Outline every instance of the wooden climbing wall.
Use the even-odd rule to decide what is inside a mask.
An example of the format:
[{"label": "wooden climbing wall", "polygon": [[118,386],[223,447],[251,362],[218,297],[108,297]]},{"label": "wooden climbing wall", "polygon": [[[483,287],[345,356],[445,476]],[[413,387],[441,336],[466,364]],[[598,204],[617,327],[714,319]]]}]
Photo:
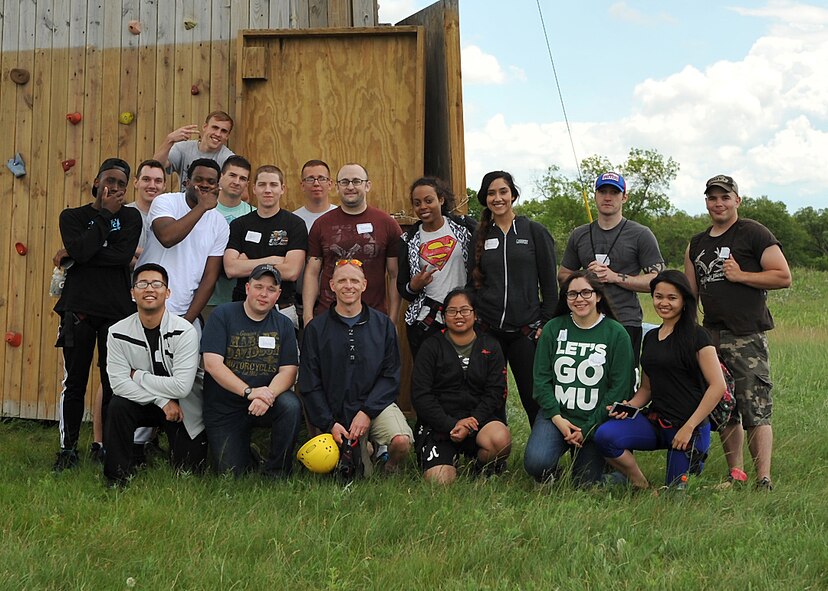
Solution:
[{"label": "wooden climbing wall", "polygon": [[[89,189],[102,159],[118,155],[134,165],[151,156],[160,140],[173,129],[186,123],[201,123],[209,111],[222,108],[236,118],[236,39],[241,29],[375,26],[378,4],[371,0],[0,0],[0,147],[0,195],[4,208],[0,223],[0,317],[4,332],[20,332],[23,337],[19,348],[0,342],[0,415],[44,419],[55,419],[63,367],[54,345],[58,319],[51,309],[56,301],[48,296],[52,256],[61,244],[57,226],[60,210],[92,201]],[[18,151],[26,162],[27,175],[18,179],[3,164]],[[25,85],[16,85],[9,76],[13,68],[27,69],[31,77]],[[119,114],[126,111],[136,114],[131,125],[118,124]],[[77,125],[69,124],[66,114],[78,111],[84,119]],[[141,23],[141,33],[133,36],[128,25],[133,20]],[[65,173],[60,162],[74,159],[76,164]],[[23,257],[14,250],[18,241],[29,250]],[[98,377],[92,378],[89,391],[97,389]]]}]

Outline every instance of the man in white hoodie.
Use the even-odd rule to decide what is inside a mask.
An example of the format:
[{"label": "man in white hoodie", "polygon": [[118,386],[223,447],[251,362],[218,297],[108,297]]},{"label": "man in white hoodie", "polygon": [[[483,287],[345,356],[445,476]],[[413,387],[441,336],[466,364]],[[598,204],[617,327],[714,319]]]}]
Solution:
[{"label": "man in white hoodie", "polygon": [[162,427],[169,440],[171,462],[174,468],[200,472],[206,463],[207,441],[202,418],[202,396],[200,385],[194,387],[199,358],[199,339],[195,328],[186,320],[166,310],[166,301],[170,294],[167,271],[160,265],[149,263],[138,267],[133,274],[132,295],[136,302],[137,312],[113,325],[109,331],[107,343],[111,350],[106,365],[114,395],[110,404],[106,429],[107,452],[104,464],[104,474],[110,486],[124,485],[135,470],[132,448],[134,431],[138,427]]}]

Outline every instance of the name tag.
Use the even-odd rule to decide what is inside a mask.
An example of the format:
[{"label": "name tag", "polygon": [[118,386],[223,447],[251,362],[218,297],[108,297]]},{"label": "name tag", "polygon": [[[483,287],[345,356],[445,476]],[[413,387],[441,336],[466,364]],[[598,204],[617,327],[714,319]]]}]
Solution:
[{"label": "name tag", "polygon": [[604,365],[606,362],[606,358],[604,354],[598,353],[593,353],[589,356],[588,361],[590,366],[596,367]]},{"label": "name tag", "polygon": [[498,248],[499,242],[498,238],[490,238],[485,241],[484,245],[484,249],[486,250],[490,250]]},{"label": "name tag", "polygon": [[516,239],[516,244],[521,245],[528,245],[529,242],[528,239]]},{"label": "name tag", "polygon": [[362,234],[370,233],[373,232],[373,227],[372,223],[361,223],[357,224],[357,233]]},{"label": "name tag", "polygon": [[259,348],[266,349],[275,349],[276,343],[275,337],[271,336],[260,336],[258,344]]},{"label": "name tag", "polygon": [[245,241],[256,243],[258,243],[261,241],[262,235],[260,232],[252,231],[248,231],[245,237]]}]

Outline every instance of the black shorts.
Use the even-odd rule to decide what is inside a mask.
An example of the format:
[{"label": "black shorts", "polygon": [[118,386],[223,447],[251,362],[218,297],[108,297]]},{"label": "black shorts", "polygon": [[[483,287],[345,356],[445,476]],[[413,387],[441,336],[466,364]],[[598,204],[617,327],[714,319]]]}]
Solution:
[{"label": "black shorts", "polygon": [[476,436],[467,438],[460,443],[456,443],[451,440],[449,434],[436,432],[422,425],[418,425],[415,434],[415,446],[418,462],[423,472],[435,467],[445,465],[455,466],[461,454],[471,458],[476,458],[479,447],[476,442]]}]

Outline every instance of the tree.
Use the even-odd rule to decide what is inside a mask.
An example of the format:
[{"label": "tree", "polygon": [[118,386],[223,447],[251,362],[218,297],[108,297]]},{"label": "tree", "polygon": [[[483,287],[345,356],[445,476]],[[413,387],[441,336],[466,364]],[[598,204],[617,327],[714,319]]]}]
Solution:
[{"label": "tree", "polygon": [[808,265],[810,261],[807,253],[808,233],[803,227],[799,225],[789,213],[785,204],[778,201],[773,201],[766,196],[755,198],[743,196],[739,211],[739,217],[752,219],[759,222],[768,228],[781,243],[787,259],[791,266],[799,266]]},{"label": "tree", "polygon": [[620,171],[627,183],[629,199],[624,208],[624,215],[630,219],[643,223],[651,222],[656,218],[670,214],[673,210],[667,192],[671,183],[677,176],[680,166],[671,156],[666,158],[656,150],[650,149],[631,148],[626,162],[619,166]]},{"label": "tree", "polygon": [[710,220],[707,214],[691,216],[681,210],[668,215],[661,216],[650,226],[657,240],[662,256],[669,267],[682,268],[686,249],[690,239],[694,235],[706,229],[710,224]]}]

